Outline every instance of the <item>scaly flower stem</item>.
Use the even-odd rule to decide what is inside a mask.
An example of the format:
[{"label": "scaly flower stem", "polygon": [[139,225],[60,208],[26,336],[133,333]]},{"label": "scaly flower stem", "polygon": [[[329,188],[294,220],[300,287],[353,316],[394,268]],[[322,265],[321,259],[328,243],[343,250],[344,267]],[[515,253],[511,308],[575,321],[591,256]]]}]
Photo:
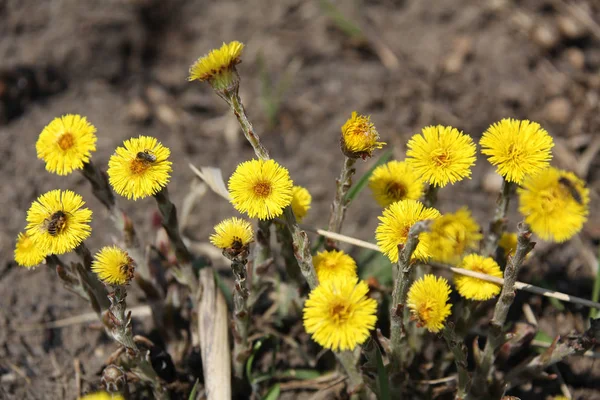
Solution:
[{"label": "scaly flower stem", "polygon": [[277,239],[281,246],[280,252],[284,260],[286,273],[290,277],[291,281],[297,285],[303,285],[303,279],[294,252],[293,242],[290,231],[285,224],[275,222]]},{"label": "scaly flower stem", "polygon": [[151,364],[149,358],[149,351],[143,352],[140,350],[134,340],[131,327],[131,312],[126,313],[126,297],[127,295],[125,287],[119,286],[107,296],[111,304],[107,315],[110,321],[111,327],[111,333],[114,339],[128,350],[126,353],[129,357],[133,365],[132,371],[142,380],[151,384],[155,399],[166,400],[170,398],[167,390],[163,385]]},{"label": "scaly flower stem", "polygon": [[90,182],[94,196],[104,204],[106,208],[110,210],[116,204],[113,192],[110,187],[107,174],[94,165],[90,160],[88,163],[84,163],[83,168],[81,171],[83,176]]},{"label": "scaly flower stem", "polygon": [[501,292],[496,304],[494,314],[490,324],[487,341],[475,372],[472,385],[469,393],[467,399],[488,399],[490,394],[486,391],[490,386],[489,382],[490,376],[494,370],[495,351],[505,342],[504,327],[509,310],[515,298],[515,291],[514,287],[517,279],[519,270],[526,256],[533,248],[535,244],[531,242],[531,232],[526,224],[520,223],[518,228],[519,230],[517,246],[514,257],[509,258],[504,273],[504,284]]},{"label": "scaly flower stem", "polygon": [[[243,251],[240,255],[230,258],[231,262],[231,266],[235,280],[233,297],[234,313],[234,329],[233,333],[234,341],[233,361],[234,371],[238,378],[243,378],[245,364],[250,354],[251,350],[248,339],[250,316],[251,311],[248,305],[249,291],[247,287],[247,276],[246,272],[247,256],[247,251]],[[228,258],[227,252],[222,253]]]},{"label": "scaly flower stem", "polygon": [[108,309],[109,303],[107,300],[107,292],[104,285],[91,270],[93,258],[87,246],[86,247],[83,241],[80,245],[75,248],[75,253],[82,259],[83,267],[75,265],[75,271],[79,279],[81,287],[88,293],[93,307],[98,306],[102,310]]},{"label": "scaly flower stem", "polygon": [[271,254],[270,241],[270,229],[272,220],[261,220],[259,219],[253,251],[253,258],[251,264],[251,286],[253,295],[257,295],[261,290],[260,268],[264,266],[272,256]]},{"label": "scaly flower stem", "polygon": [[[348,202],[345,198],[352,184],[352,177],[355,172],[354,166],[356,159],[345,156],[344,164],[342,168],[340,176],[336,181],[336,193],[332,203],[328,229],[331,232],[340,233],[348,204]],[[326,245],[330,249],[336,248],[336,242],[331,239],[327,239]]]},{"label": "scaly flower stem", "polygon": [[182,283],[190,287],[193,293],[197,293],[197,281],[192,270],[192,265],[193,257],[187,247],[184,243],[179,231],[178,219],[175,205],[171,202],[168,193],[166,186],[160,191],[153,195],[157,202],[162,218],[162,225],[165,230],[170,241],[175,250],[175,254],[178,262],[180,270],[176,274],[176,278]]},{"label": "scaly flower stem", "polygon": [[394,282],[392,296],[392,306],[390,310],[390,319],[391,323],[390,332],[390,349],[391,347],[390,361],[391,371],[396,373],[400,371],[404,368],[404,357],[406,350],[404,345],[405,331],[404,322],[405,306],[407,294],[411,285],[414,280],[414,272],[412,267],[411,258],[419,242],[419,235],[429,229],[430,225],[430,221],[419,221],[410,228],[406,242],[403,247],[399,252],[399,258],[393,272],[393,276]]},{"label": "scaly flower stem", "polygon": [[506,217],[512,192],[514,189],[514,184],[505,179],[503,182],[502,189],[497,199],[495,215],[489,226],[489,231],[484,242],[483,255],[494,257],[498,246],[498,243],[502,235],[506,228]]},{"label": "scaly flower stem", "polygon": [[246,138],[250,143],[254,149],[256,155],[259,159],[266,160],[270,159],[268,152],[261,142],[258,136],[254,131],[252,125],[248,119],[246,112],[236,87],[234,90],[228,91],[223,95],[219,94],[230,106],[242,129]]},{"label": "scaly flower stem", "polygon": [[309,239],[307,233],[301,229],[300,229],[290,205],[284,209],[284,217],[288,228],[292,237],[294,255],[297,261],[301,271],[311,290],[318,286],[318,279],[313,265]]},{"label": "scaly flower stem", "polygon": [[440,189],[440,186],[436,186],[430,183],[424,195],[424,204],[428,207],[434,207],[437,202],[438,193]]},{"label": "scaly flower stem", "polygon": [[467,359],[467,349],[463,342],[463,339],[457,336],[454,330],[454,327],[449,324],[443,329],[442,334],[450,350],[453,354],[458,374],[458,387],[455,399],[460,400],[464,399],[467,393],[470,377],[467,368],[468,364]]},{"label": "scaly flower stem", "polygon": [[349,380],[348,391],[352,393],[357,393],[361,398],[365,398],[366,394],[364,388],[364,383],[362,375],[357,367],[357,359],[354,354],[350,351],[345,351],[341,352],[334,352],[339,362],[341,363],[345,370]]}]

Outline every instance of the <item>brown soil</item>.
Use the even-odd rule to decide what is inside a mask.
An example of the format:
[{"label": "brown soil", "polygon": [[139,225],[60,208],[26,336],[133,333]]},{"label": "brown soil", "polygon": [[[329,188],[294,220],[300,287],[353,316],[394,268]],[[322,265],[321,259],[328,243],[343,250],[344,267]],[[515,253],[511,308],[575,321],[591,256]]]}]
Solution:
[{"label": "brown soil", "polygon": [[[591,192],[590,219],[578,239],[563,245],[540,244],[521,279],[590,299],[597,246],[600,239],[600,159],[596,156],[600,146],[598,96],[600,85],[600,4],[593,0],[576,1],[576,9],[563,7],[563,0],[456,0],[448,1],[364,0],[358,9],[340,1],[339,10],[364,31],[367,40],[352,38],[333,22],[322,3],[293,0],[219,1],[215,2],[132,0],[83,1],[79,0],[0,0],[0,137],[1,170],[0,259],[0,398],[29,399],[74,399],[77,395],[74,360],[80,363],[83,392],[98,387],[101,367],[116,345],[92,325],[72,325],[64,328],[21,331],[27,325],[77,315],[90,311],[83,301],[65,290],[50,269],[40,267],[32,272],[16,266],[11,258],[16,235],[24,227],[26,210],[38,195],[53,188],[72,189],[82,194],[95,214],[89,247],[94,251],[117,235],[101,206],[80,174],[62,178],[45,172],[43,163],[36,159],[34,143],[41,129],[55,117],[67,113],[83,113],[98,129],[98,150],[92,160],[104,167],[111,153],[124,139],[141,134],[155,136],[173,151],[174,172],[168,189],[179,206],[195,177],[187,165],[220,167],[227,178],[238,162],[254,156],[223,102],[205,85],[187,83],[187,69],[195,59],[224,41],[239,40],[247,44],[239,70],[242,77],[241,94],[253,123],[272,155],[289,168],[295,182],[311,190],[314,205],[305,223],[321,227],[328,213],[342,159],[338,146],[339,128],[354,109],[371,116],[381,135],[401,160],[407,139],[427,124],[450,124],[478,138],[490,124],[504,117],[528,118],[540,122],[556,140],[553,165],[573,170],[588,182]],[[498,186],[485,159],[480,159],[471,179],[440,191],[441,211],[452,211],[467,203],[483,227],[491,215]],[[600,399],[600,367],[589,358],[573,357],[558,367],[575,399]],[[544,299],[528,296],[544,330],[551,335],[583,330],[588,310],[569,305],[561,312]],[[186,236],[205,243],[214,223],[233,213],[229,204],[208,193],[186,223]],[[343,233],[371,241],[380,210],[367,193],[363,193],[349,211]],[[143,237],[151,233],[152,200],[128,202],[120,198],[120,204],[130,213]],[[270,118],[264,105],[266,75],[273,85],[291,78],[276,118]],[[560,393],[557,382],[541,382],[517,392],[523,398],[537,398]],[[130,304],[137,304],[142,293],[134,289]],[[371,161],[358,164],[359,175],[370,167]],[[523,319],[520,310],[514,310],[513,319]],[[148,323],[135,325],[142,335]],[[511,229],[518,219],[513,206]]]}]

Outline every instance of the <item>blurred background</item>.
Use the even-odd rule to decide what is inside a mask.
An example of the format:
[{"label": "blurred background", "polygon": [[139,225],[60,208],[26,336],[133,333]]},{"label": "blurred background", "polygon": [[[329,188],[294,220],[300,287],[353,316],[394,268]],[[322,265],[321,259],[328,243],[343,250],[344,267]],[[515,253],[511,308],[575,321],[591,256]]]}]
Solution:
[{"label": "blurred background", "polygon": [[[339,148],[340,127],[354,110],[370,116],[395,159],[403,159],[408,138],[430,124],[452,125],[478,139],[490,124],[506,117],[535,120],[548,130],[555,140],[553,165],[572,171],[587,181],[591,191],[590,219],[579,236],[566,244],[537,243],[536,256],[524,270],[522,280],[587,298],[591,296],[600,232],[598,193],[600,189],[600,109],[600,3],[595,0],[451,0],[353,0],[343,1],[255,0],[251,1],[135,0],[0,0],[0,204],[0,292],[2,296],[0,312],[0,393],[22,398],[73,398],[73,359],[80,360],[85,378],[94,383],[99,369],[115,346],[98,331],[79,325],[20,333],[14,330],[23,325],[67,317],[88,311],[84,302],[63,289],[50,269],[23,270],[11,261],[16,235],[25,227],[25,213],[37,195],[56,188],[77,190],[94,210],[93,234],[88,244],[93,252],[117,237],[103,208],[79,173],[64,178],[48,174],[34,152],[38,134],[53,118],[70,112],[85,115],[98,129],[97,149],[92,162],[105,168],[111,153],[124,140],[141,134],[155,136],[172,151],[173,171],[169,192],[179,207],[196,179],[187,164],[220,167],[226,180],[238,163],[254,155],[225,103],[205,84],[187,82],[188,69],[194,60],[225,42],[237,39],[246,45],[238,70],[242,79],[240,93],[253,124],[273,157],[288,168],[295,183],[309,188],[314,205],[304,223],[321,227],[326,219],[343,158]],[[467,204],[483,228],[487,226],[501,182],[485,159],[480,157],[471,179],[440,191],[440,210],[447,213]],[[214,193],[207,193],[184,223],[186,236],[196,242],[206,242],[214,224],[236,211]],[[531,297],[534,309],[550,335],[583,330],[588,310]],[[380,208],[365,190],[348,211],[343,233],[372,242]],[[590,359],[576,358],[560,365],[564,376],[586,398],[598,398],[599,367]],[[142,237],[152,231],[153,199],[134,202],[119,199],[120,205],[130,213]],[[357,177],[366,172],[377,156],[357,166]],[[509,227],[514,230],[519,218],[513,202]]]}]

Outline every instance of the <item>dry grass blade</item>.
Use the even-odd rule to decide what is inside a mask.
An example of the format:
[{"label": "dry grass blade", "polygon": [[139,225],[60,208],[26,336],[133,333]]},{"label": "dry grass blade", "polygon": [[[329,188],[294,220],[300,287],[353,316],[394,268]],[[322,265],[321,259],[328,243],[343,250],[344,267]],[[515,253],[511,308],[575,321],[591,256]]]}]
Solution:
[{"label": "dry grass blade", "polygon": [[200,169],[196,168],[193,164],[189,164],[189,166],[196,175],[202,180],[216,193],[228,201],[230,200],[229,193],[223,179],[221,170],[219,168],[211,167],[200,167]]}]

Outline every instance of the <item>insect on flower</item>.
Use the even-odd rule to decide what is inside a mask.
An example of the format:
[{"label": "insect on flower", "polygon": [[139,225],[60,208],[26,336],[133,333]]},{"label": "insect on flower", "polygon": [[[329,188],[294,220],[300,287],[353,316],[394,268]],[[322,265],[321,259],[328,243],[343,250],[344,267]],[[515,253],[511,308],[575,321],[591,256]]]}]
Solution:
[{"label": "insect on flower", "polygon": [[566,189],[567,189],[574,200],[581,205],[582,203],[583,205],[583,200],[580,193],[573,182],[567,177],[563,176],[564,177],[560,177],[558,181],[560,185],[561,185]]},{"label": "insect on flower", "polygon": [[57,211],[44,221],[43,227],[47,230],[50,235],[55,236],[62,231],[66,224],[67,218],[67,213],[61,210]]},{"label": "insect on flower", "polygon": [[150,150],[146,149],[143,151],[141,151],[137,153],[136,158],[143,161],[150,163],[156,162],[157,158]]}]

